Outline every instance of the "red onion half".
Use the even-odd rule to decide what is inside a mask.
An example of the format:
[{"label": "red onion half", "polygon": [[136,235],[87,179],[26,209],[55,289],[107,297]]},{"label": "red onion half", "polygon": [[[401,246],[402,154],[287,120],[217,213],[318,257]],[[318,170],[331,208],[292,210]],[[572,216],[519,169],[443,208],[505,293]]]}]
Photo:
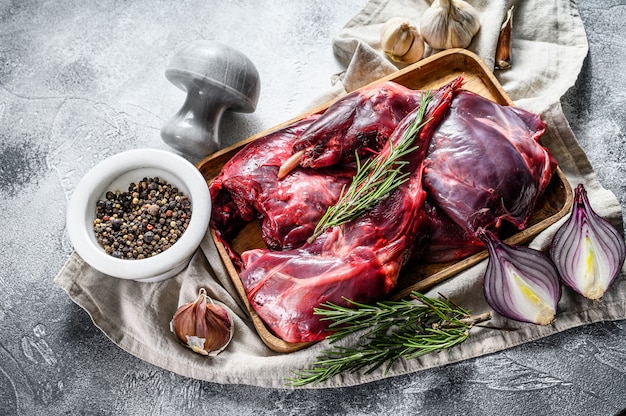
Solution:
[{"label": "red onion half", "polygon": [[550,254],[558,270],[562,280],[565,284],[588,299],[597,300],[601,298],[620,272],[626,256],[626,249],[623,236],[606,220],[593,211],[589,203],[584,185],[580,183],[575,190],[574,200],[570,217],[557,231],[553,239]]},{"label": "red onion half", "polygon": [[498,314],[510,319],[543,325],[547,325],[553,322],[561,295],[561,284],[556,268],[548,256],[541,252],[527,247],[512,246],[503,242],[494,234],[487,230],[481,229],[477,233],[488,249],[489,257],[483,283],[484,294],[487,302]]}]

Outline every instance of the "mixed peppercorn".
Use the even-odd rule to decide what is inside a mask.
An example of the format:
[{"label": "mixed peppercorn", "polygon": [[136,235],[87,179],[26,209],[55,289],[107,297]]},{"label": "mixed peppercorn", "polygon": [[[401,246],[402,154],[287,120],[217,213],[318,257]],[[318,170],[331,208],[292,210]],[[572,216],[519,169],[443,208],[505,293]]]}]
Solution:
[{"label": "mixed peppercorn", "polygon": [[191,218],[191,201],[182,192],[165,181],[157,177],[143,179],[137,183],[130,183],[127,193],[118,190],[106,192],[104,199],[98,201],[96,207],[96,217],[93,223],[93,227],[98,242],[106,252],[116,258],[129,259],[142,259],[151,257],[168,249],[179,239],[187,228]]}]

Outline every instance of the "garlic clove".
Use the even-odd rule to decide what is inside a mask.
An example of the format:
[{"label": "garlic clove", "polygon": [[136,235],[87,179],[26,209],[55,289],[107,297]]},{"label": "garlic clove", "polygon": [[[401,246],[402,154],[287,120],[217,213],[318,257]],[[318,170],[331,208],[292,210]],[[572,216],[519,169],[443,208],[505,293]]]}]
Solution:
[{"label": "garlic clove", "polygon": [[435,0],[422,16],[420,28],[420,32],[425,42],[434,49],[467,48],[480,28],[480,22],[479,15],[475,8],[468,3],[462,0]]},{"label": "garlic clove", "polygon": [[401,17],[393,17],[384,24],[381,34],[381,47],[387,56],[394,61],[409,64],[419,61],[423,57],[424,51],[424,42],[416,27],[409,21]]},{"label": "garlic clove", "polygon": [[506,18],[501,27],[496,49],[495,64],[495,68],[502,70],[511,68],[512,52],[512,22],[514,5],[507,12]]},{"label": "garlic clove", "polygon": [[224,350],[231,341],[233,334],[233,323],[229,313],[226,308],[215,303],[207,294],[205,289],[201,288],[196,300],[179,307],[175,313],[170,323],[170,329],[181,342],[198,354],[209,356],[215,356]]}]

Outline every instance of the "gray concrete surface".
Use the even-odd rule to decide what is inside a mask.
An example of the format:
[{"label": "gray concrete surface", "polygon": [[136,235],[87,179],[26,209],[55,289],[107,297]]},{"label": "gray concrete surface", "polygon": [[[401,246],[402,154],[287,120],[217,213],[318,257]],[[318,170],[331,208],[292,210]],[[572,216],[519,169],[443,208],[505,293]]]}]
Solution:
[{"label": "gray concrete surface", "polygon": [[[613,415],[626,408],[626,321],[589,325],[479,359],[351,388],[315,391],[305,390],[290,391],[217,384],[184,378],[136,359],[112,344],[52,281],[72,249],[64,233],[66,198],[88,168],[111,153],[143,146],[168,149],[159,138],[159,128],[180,106],[184,94],[169,84],[162,73],[173,53],[188,41],[199,38],[217,39],[240,49],[256,63],[263,83],[258,109],[253,115],[226,115],[224,137],[231,143],[297,115],[316,93],[330,87],[329,76],[341,69],[331,53],[332,37],[367,1],[327,2],[322,0],[257,2],[105,0],[99,2],[26,0],[0,2],[0,350],[0,414],[170,415],[175,414],[214,415],[318,415],[414,415]],[[595,167],[602,183],[614,192],[626,208],[626,89],[624,83],[626,0],[580,0],[578,5],[587,30],[591,51],[576,86],[562,99],[569,121]]]}]

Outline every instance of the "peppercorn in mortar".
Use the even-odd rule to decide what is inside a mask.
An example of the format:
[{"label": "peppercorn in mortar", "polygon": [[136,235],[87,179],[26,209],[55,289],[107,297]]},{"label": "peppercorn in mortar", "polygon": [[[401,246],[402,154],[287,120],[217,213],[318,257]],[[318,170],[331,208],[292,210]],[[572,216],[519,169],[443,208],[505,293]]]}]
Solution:
[{"label": "peppercorn in mortar", "polygon": [[188,196],[162,179],[155,177],[143,179],[137,183],[130,183],[128,191],[124,192],[118,190],[106,192],[104,199],[98,201],[96,205],[96,217],[93,223],[93,228],[98,242],[106,252],[114,257],[124,259],[142,259],[151,257],[168,249],[179,239],[188,227],[191,217],[191,203]]}]

